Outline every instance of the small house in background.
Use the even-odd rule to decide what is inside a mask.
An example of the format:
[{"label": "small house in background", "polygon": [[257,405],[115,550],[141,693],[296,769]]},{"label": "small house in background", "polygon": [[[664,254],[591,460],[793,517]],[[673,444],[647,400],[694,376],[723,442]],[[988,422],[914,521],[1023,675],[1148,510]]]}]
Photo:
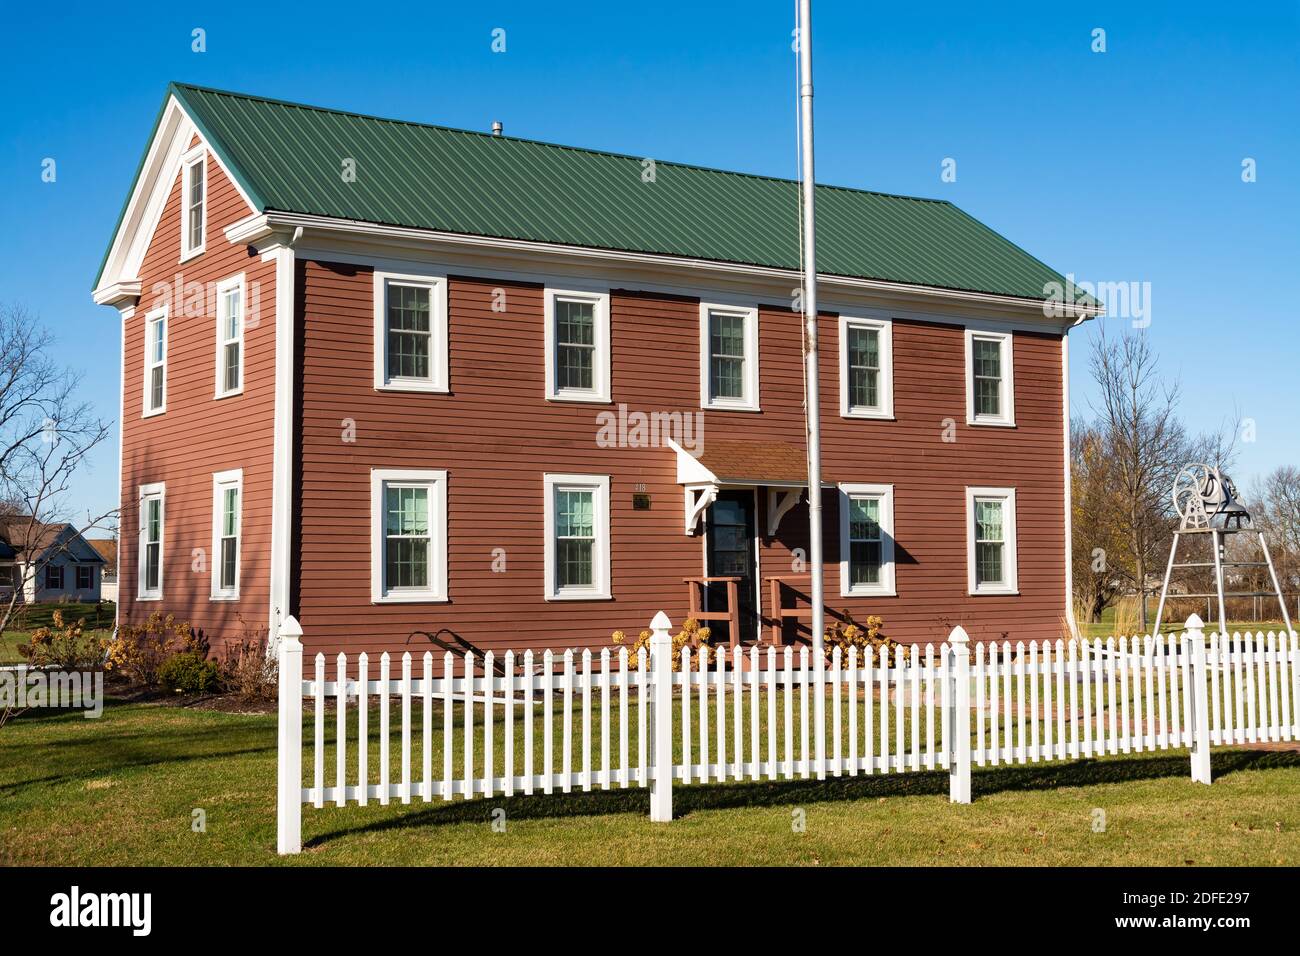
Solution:
[{"label": "small house in background", "polygon": [[117,561],[118,543],[116,537],[106,539],[88,539],[88,542],[104,560],[104,564],[101,569],[100,599],[104,601],[110,601],[116,603],[118,599],[117,574]]},{"label": "small house in background", "polygon": [[20,603],[38,603],[60,601],[95,603],[101,600],[101,584],[105,558],[69,523],[44,523],[27,516],[0,518],[0,599],[7,601],[17,589]]}]

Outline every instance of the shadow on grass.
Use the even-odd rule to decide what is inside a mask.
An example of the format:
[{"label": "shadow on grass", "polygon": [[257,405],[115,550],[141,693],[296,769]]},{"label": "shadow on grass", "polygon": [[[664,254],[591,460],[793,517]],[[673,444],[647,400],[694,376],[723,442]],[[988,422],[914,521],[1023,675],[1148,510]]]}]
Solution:
[{"label": "shadow on grass", "polygon": [[[695,811],[760,807],[791,806],[895,797],[948,795],[947,772],[928,772],[771,782],[676,785],[673,792],[674,817],[682,817]],[[342,837],[419,827],[488,822],[494,809],[501,808],[512,821],[649,812],[649,789],[631,788],[623,790],[544,794],[471,800],[429,805],[358,826],[335,829],[305,841],[305,847],[319,847]],[[1001,792],[1031,791],[1191,776],[1187,754],[1176,754],[979,769],[972,773],[972,789],[976,798]],[[1300,767],[1300,752],[1223,751],[1212,754],[1212,772],[1216,779],[1239,771]]]}]

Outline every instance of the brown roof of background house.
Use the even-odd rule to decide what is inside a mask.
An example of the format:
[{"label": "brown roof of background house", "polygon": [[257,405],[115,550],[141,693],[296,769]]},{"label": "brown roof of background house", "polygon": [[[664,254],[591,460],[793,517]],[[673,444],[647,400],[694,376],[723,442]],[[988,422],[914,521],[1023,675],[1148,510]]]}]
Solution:
[{"label": "brown roof of background house", "polygon": [[105,561],[105,571],[116,572],[118,544],[117,539],[87,539],[88,542]]},{"label": "brown roof of background house", "polygon": [[5,544],[18,556],[31,550],[37,558],[55,544],[65,529],[70,529],[76,534],[76,530],[69,522],[39,522],[28,516],[0,516],[0,541]]},{"label": "brown roof of background house", "polygon": [[[781,441],[721,440],[707,439],[698,460],[722,482],[790,482],[807,482],[806,450],[801,446]],[[823,482],[833,481],[828,475],[822,474]]]}]

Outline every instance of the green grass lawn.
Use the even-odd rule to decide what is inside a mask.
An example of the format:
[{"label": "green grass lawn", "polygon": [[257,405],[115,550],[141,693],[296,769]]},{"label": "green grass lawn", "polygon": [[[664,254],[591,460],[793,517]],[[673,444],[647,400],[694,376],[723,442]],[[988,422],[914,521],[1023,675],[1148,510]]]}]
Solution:
[{"label": "green grass lawn", "polygon": [[[100,720],[55,713],[30,713],[0,729],[0,864],[431,864],[435,865],[748,864],[802,865],[1001,864],[1058,865],[1294,865],[1300,857],[1300,753],[1215,750],[1213,787],[1192,784],[1185,751],[975,770],[973,805],[950,806],[943,772],[774,783],[737,783],[674,787],[675,821],[656,825],[648,821],[648,790],[636,789],[424,804],[303,809],[304,853],[284,860],[275,855],[275,717],[143,704],[109,704]],[[493,832],[492,809],[505,809],[506,832]],[[192,819],[199,808],[206,813],[206,832],[193,832]],[[1094,829],[1098,809],[1106,814],[1103,832]],[[807,822],[802,833],[791,824],[800,814]],[[305,771],[310,775],[311,746],[304,750]],[[309,714],[303,740],[311,741]]]},{"label": "green grass lawn", "polygon": [[[1102,612],[1102,620],[1097,623],[1090,623],[1080,620],[1080,627],[1083,635],[1090,638],[1099,637],[1122,636],[1116,633],[1114,621],[1116,609],[1113,605]],[[1236,621],[1229,618],[1229,632],[1283,632],[1285,627],[1280,618],[1258,621]],[[1173,620],[1166,611],[1160,633],[1181,633],[1185,620],[1181,618]],[[1148,613],[1154,617],[1156,603],[1153,599],[1148,606]],[[1141,629],[1135,625],[1125,629],[1136,633]],[[1277,607],[1275,602],[1271,610],[1276,611]],[[1206,622],[1213,623],[1206,617]]]}]

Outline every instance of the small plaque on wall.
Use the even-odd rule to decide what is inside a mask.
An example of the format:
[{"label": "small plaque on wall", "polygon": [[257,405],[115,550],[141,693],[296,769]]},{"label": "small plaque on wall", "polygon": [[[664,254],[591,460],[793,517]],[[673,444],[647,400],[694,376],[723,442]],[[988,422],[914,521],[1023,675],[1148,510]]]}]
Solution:
[{"label": "small plaque on wall", "polygon": [[651,510],[651,496],[647,493],[638,492],[633,494],[632,499],[633,510]]}]

